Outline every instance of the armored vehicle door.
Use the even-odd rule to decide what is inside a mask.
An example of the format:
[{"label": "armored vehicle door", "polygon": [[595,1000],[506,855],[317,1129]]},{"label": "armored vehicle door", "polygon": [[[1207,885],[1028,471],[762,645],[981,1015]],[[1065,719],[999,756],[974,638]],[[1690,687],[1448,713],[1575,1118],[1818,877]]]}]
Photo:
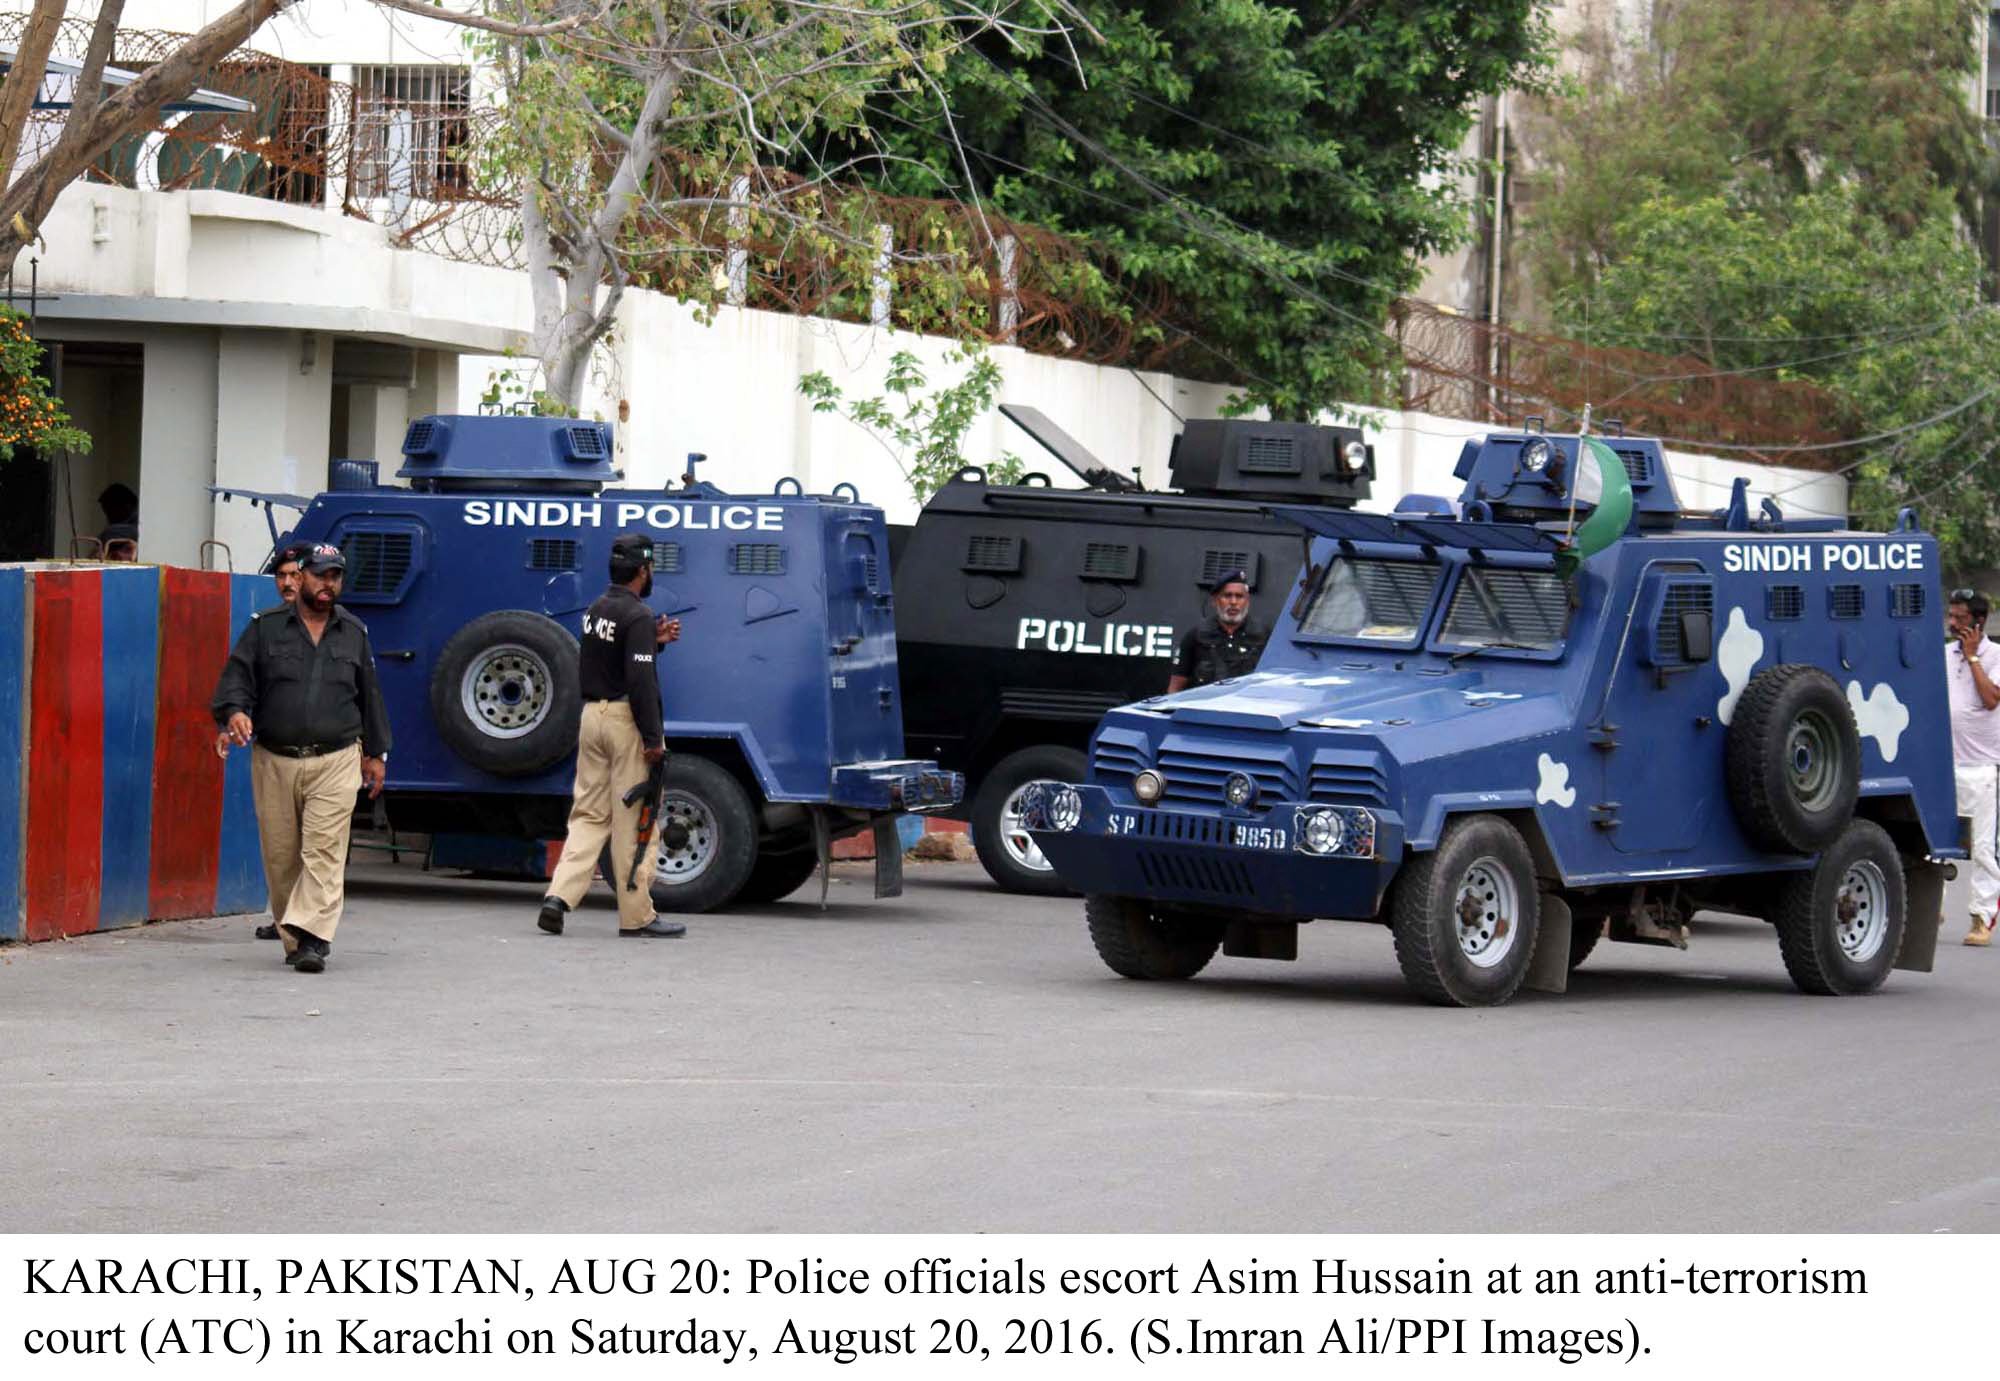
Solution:
[{"label": "armored vehicle door", "polygon": [[1723,684],[1716,668],[1715,581],[1698,560],[1653,561],[1638,581],[1628,610],[1610,611],[1622,631],[1598,706],[1586,723],[1599,760],[1602,789],[1590,802],[1591,821],[1619,853],[1655,854],[1692,848],[1717,812],[1727,810],[1723,781],[1725,729],[1716,719]]},{"label": "armored vehicle door", "polygon": [[831,761],[838,763],[900,758],[903,748],[900,709],[897,704],[897,667],[886,533],[877,511],[850,512],[829,504],[825,509],[826,594],[829,646]]}]

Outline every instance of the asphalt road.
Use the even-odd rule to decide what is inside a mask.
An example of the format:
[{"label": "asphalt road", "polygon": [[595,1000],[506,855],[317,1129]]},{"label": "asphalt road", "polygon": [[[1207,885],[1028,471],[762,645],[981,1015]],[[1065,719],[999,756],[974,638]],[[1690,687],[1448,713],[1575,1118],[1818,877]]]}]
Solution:
[{"label": "asphalt road", "polygon": [[1295,965],[1219,959],[1193,983],[1155,986],[1115,979],[1092,954],[1076,902],[1008,898],[989,889],[975,865],[913,865],[904,898],[875,905],[862,872],[843,869],[827,912],[794,901],[696,921],[682,942],[617,941],[608,895],[599,894],[558,940],[533,929],[534,890],[424,876],[410,864],[358,866],[328,973],[293,975],[244,918],[177,923],[0,953],[0,1231],[1078,1231],[1921,1231],[2000,1230],[2000,950],[1963,949],[1956,907],[1933,975],[1899,974],[1869,999],[1808,999],[1791,990],[1767,928],[1738,920],[1702,924],[1691,952],[1602,945],[1562,998],[1528,994],[1500,1010],[1441,1011],[1406,995],[1385,932],[1357,924],[1308,927]]}]

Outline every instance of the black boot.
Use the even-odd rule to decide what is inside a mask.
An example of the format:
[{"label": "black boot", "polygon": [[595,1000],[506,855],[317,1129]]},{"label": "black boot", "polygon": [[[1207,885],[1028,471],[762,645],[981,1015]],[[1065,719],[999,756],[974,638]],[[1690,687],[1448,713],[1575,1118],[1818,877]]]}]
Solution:
[{"label": "black boot", "polygon": [[295,942],[295,947],[286,957],[286,962],[298,973],[317,974],[323,971],[330,952],[330,943],[294,927],[284,927]]},{"label": "black boot", "polygon": [[619,930],[620,937],[649,938],[675,938],[685,935],[687,928],[685,923],[664,916],[656,915],[652,921],[645,926]]},{"label": "black boot", "polygon": [[256,939],[263,940],[274,940],[279,938],[277,927],[275,923],[267,923],[256,928],[254,934]]},{"label": "black boot", "polygon": [[540,929],[552,935],[560,935],[564,932],[565,916],[569,908],[561,899],[553,896],[546,896],[542,902],[537,922]]}]

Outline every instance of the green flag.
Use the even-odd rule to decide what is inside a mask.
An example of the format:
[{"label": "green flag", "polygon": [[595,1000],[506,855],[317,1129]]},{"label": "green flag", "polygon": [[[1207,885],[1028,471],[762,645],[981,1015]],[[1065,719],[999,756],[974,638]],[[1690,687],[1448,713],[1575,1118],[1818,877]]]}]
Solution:
[{"label": "green flag", "polygon": [[1624,533],[1631,519],[1634,503],[1627,470],[1614,452],[1594,436],[1580,437],[1579,463],[1586,454],[1595,461],[1600,479],[1600,495],[1593,512],[1576,529],[1572,540],[1557,555],[1557,571],[1564,580],[1571,578],[1582,561],[1611,545]]}]

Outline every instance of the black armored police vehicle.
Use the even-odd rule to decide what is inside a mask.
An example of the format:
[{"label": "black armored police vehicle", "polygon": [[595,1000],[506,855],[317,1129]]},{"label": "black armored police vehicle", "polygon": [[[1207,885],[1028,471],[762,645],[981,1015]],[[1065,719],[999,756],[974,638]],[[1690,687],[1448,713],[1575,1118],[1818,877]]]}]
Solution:
[{"label": "black armored police vehicle", "polygon": [[1305,555],[1299,529],[1265,511],[1271,503],[1349,509],[1369,495],[1375,456],[1358,429],[1263,421],[1189,421],[1170,454],[1171,492],[1146,492],[1135,478],[1116,473],[1035,408],[1003,404],[1002,410],[1088,486],[1058,490],[1041,474],[1012,485],[989,484],[981,470],[969,466],[930,499],[913,527],[890,529],[899,655],[908,748],[966,776],[966,816],[983,866],[998,884],[1012,891],[1053,894],[1066,890],[1020,822],[1020,789],[1035,779],[1083,780],[1090,734],[1108,709],[1164,692],[1179,635],[1204,617],[1207,591],[1221,573],[1242,569],[1252,590],[1253,616],[1270,625]]}]

